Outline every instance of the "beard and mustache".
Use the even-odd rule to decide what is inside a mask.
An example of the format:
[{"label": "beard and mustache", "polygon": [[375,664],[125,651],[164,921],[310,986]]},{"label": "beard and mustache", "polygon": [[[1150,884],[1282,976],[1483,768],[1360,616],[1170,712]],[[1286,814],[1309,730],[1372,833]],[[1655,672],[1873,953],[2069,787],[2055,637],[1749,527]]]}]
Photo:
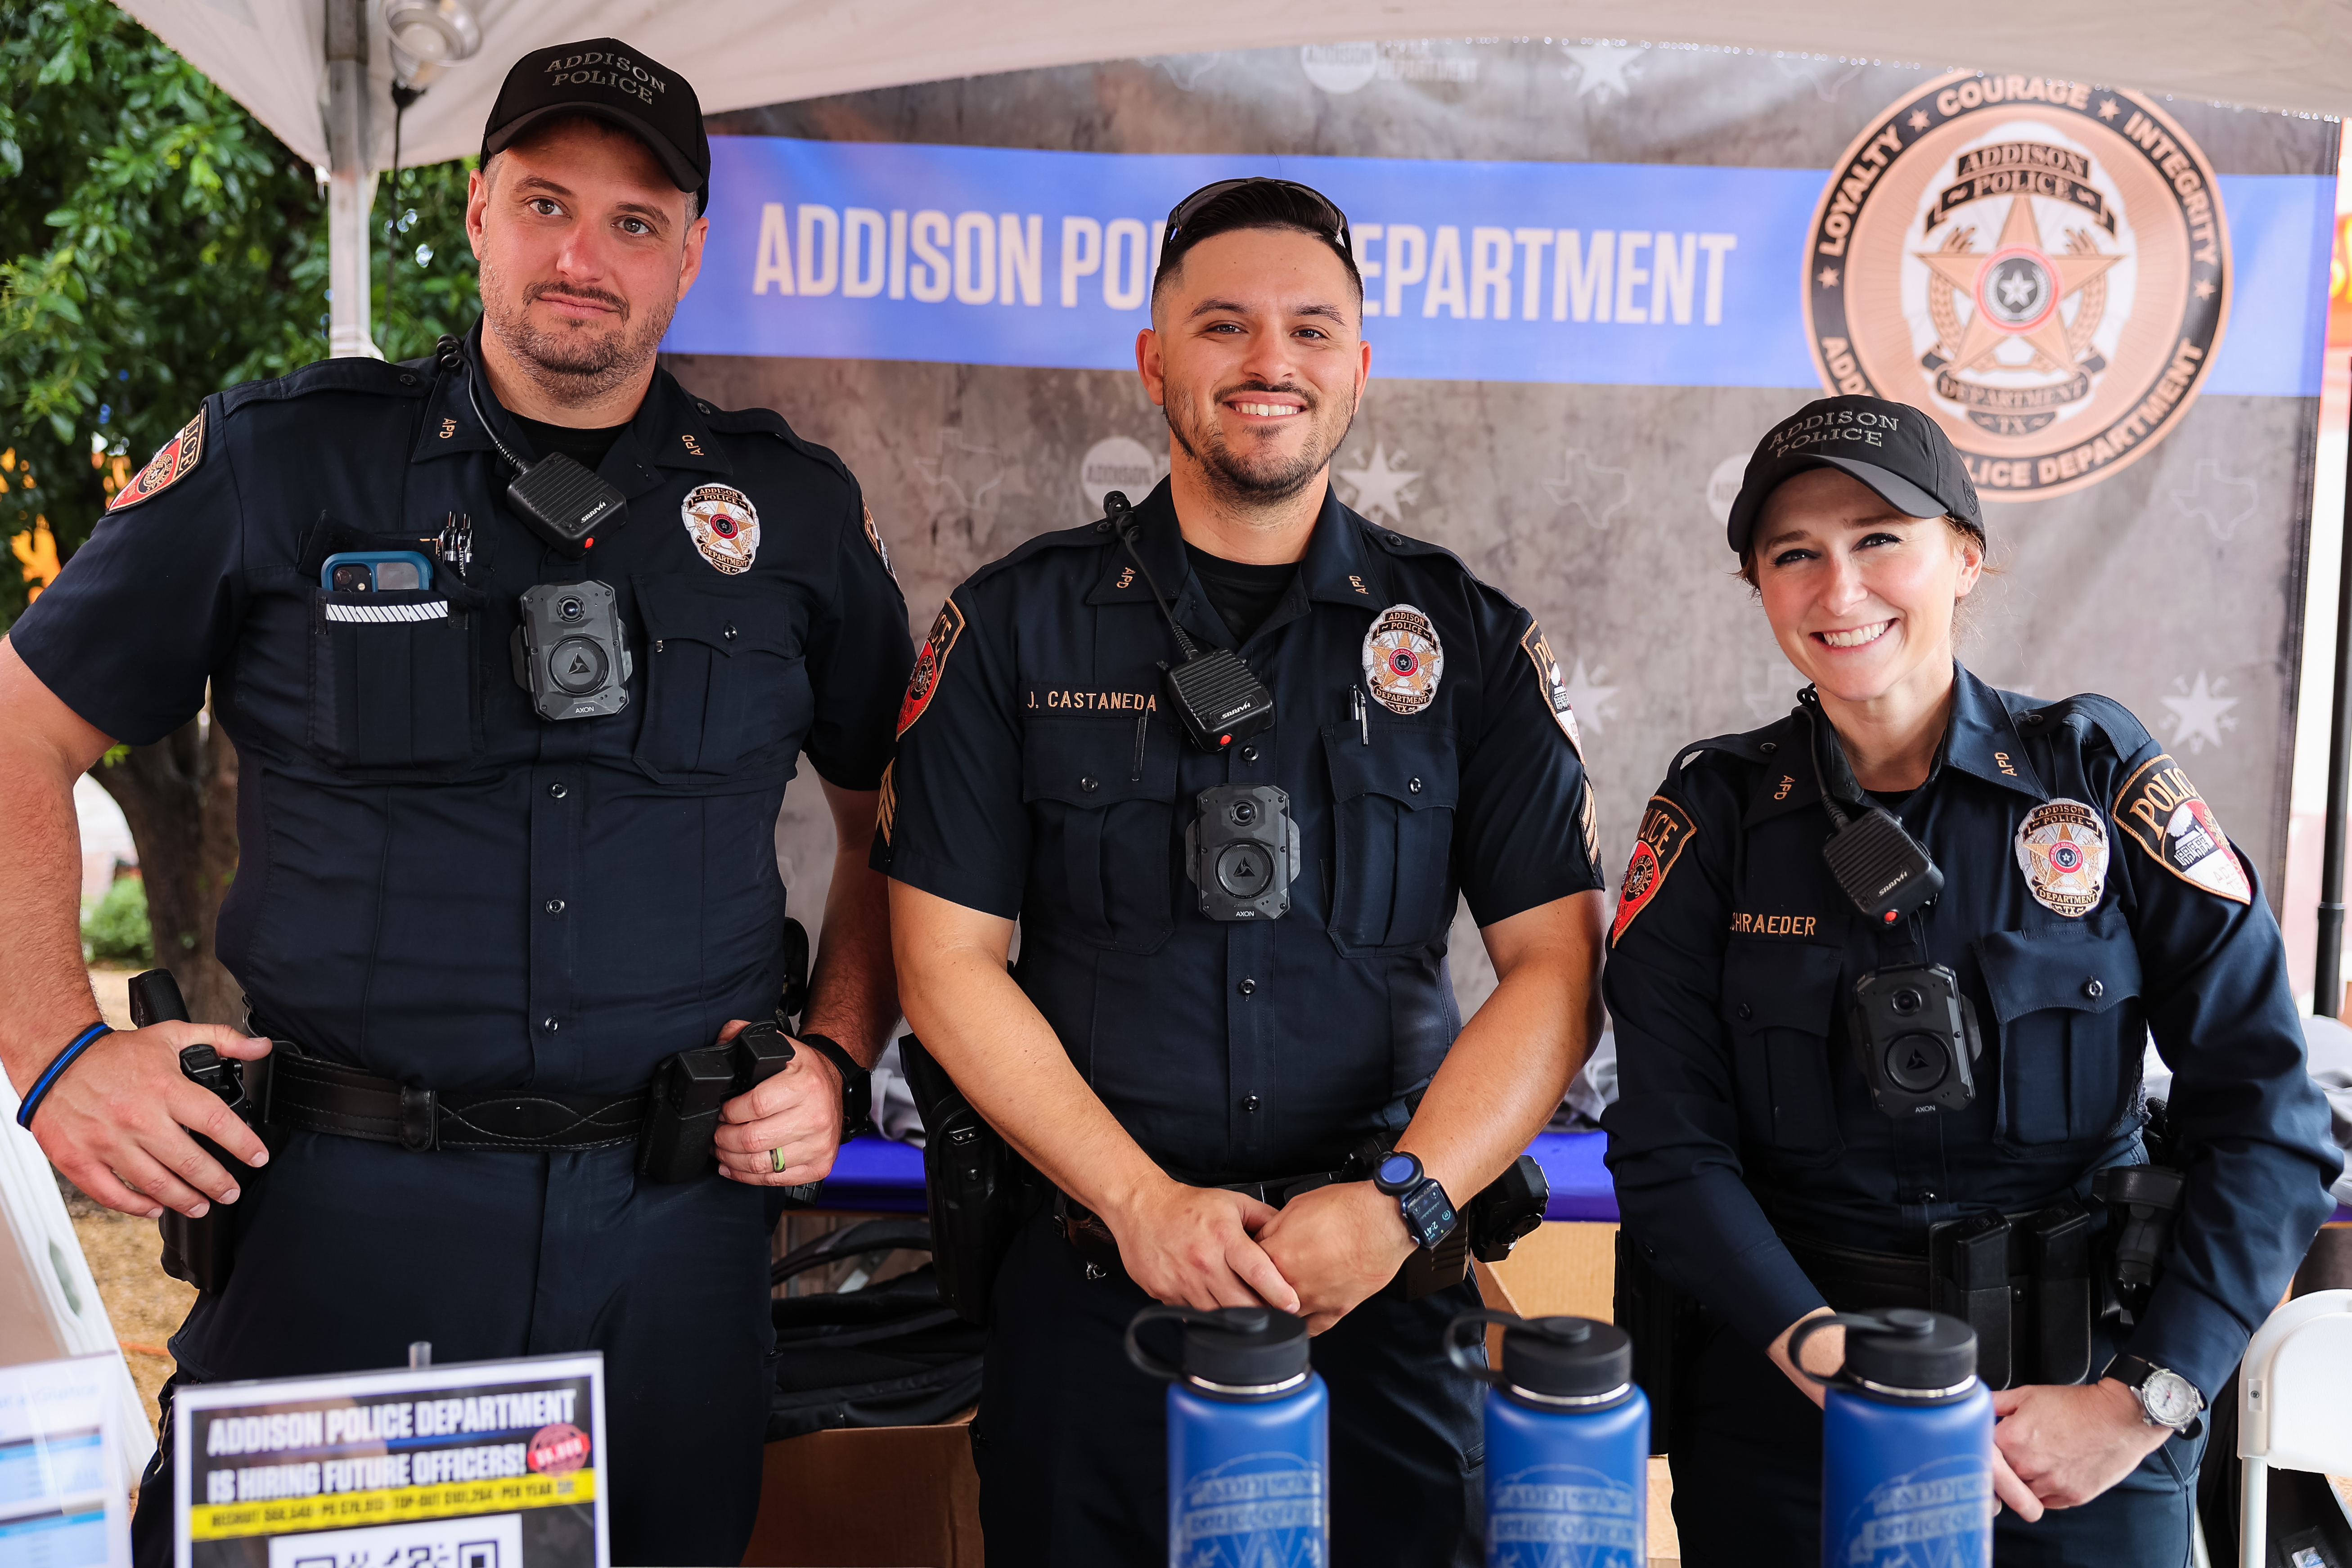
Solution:
[{"label": "beard and mustache", "polygon": [[[1255,378],[1216,390],[1206,399],[1167,397],[1162,409],[1175,442],[1200,465],[1213,491],[1226,503],[1250,510],[1286,500],[1301,493],[1324,469],[1351,427],[1357,400],[1350,395],[1341,405],[1304,385],[1275,386]],[[1304,399],[1305,408],[1290,419],[1307,423],[1307,440],[1287,456],[1273,441],[1253,434],[1245,446],[1236,446],[1213,418],[1213,410],[1228,399],[1250,392],[1286,394]],[[1266,429],[1266,437],[1274,436],[1278,426]]]},{"label": "beard and mustache", "polygon": [[[598,288],[542,281],[514,289],[494,261],[486,255],[479,262],[479,289],[487,326],[540,388],[562,404],[589,403],[644,373],[656,355],[677,305],[673,299],[640,314],[624,297]],[[615,312],[610,322],[573,321],[545,328],[532,320],[529,308],[551,291],[603,304]]]}]

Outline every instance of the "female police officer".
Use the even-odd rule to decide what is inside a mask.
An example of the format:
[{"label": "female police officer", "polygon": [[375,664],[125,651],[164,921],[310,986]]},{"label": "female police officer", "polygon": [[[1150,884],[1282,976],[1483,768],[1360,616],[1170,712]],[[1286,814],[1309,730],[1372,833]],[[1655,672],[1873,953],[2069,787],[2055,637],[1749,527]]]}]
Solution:
[{"label": "female police officer", "polygon": [[[1790,1366],[1784,1346],[1798,1321],[1827,1310],[1932,1304],[1969,1318],[1996,1396],[2001,1563],[2183,1563],[2205,1402],[2217,1393],[2325,1215],[2336,1156],[2308,1078],[2279,933],[2252,873],[2181,768],[2118,703],[2093,695],[2048,703],[1990,689],[1953,661],[1953,613],[1984,572],[1985,528],[1960,458],[1929,416],[1872,397],[1816,401],[1770,432],[1755,451],[1729,520],[1729,541],[1785,654],[1813,684],[1780,722],[1684,749],[1646,811],[1615,915],[1604,991],[1619,1038],[1622,1098],[1605,1119],[1622,1218],[1645,1263],[1700,1305],[1679,1341],[1672,1450],[1683,1551],[1693,1564],[1818,1562],[1820,1390]],[[2188,1173],[2151,1291],[2107,1285],[2126,1209],[2102,1169],[2145,1164],[2139,1068],[2148,1031],[2175,1071],[2169,1158]],[[2163,1177],[2139,1216],[2165,1219]]]}]

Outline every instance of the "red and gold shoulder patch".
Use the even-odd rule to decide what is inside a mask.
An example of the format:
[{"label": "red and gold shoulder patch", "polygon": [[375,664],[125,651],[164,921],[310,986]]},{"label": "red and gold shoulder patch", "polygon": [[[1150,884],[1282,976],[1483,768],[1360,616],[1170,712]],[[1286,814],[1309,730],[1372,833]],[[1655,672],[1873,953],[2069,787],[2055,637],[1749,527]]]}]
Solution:
[{"label": "red and gold shoulder patch", "polygon": [[2210,806],[2170,754],[2160,754],[2138,769],[2117,793],[2112,820],[2171,874],[2218,897],[2242,904],[2251,903],[2252,885]]},{"label": "red and gold shoulder patch", "polygon": [[951,596],[945,601],[915,661],[897,725],[897,734],[902,736],[923,715],[938,690],[948,657],[965,625],[965,616]]},{"label": "red and gold shoulder patch", "polygon": [[1636,844],[1621,885],[1620,902],[1611,931],[1610,942],[1612,949],[1634,918],[1658,895],[1670,870],[1696,830],[1688,815],[1680,805],[1663,796],[1653,796],[1641,825]]},{"label": "red and gold shoulder patch", "polygon": [[201,405],[195,416],[156,452],[148,464],[120,490],[108,505],[109,512],[125,510],[153,498],[194,469],[201,459],[205,445],[205,416]]},{"label": "red and gold shoulder patch", "polygon": [[1549,712],[1570,743],[1580,762],[1583,758],[1580,729],[1570,702],[1564,672],[1538,623],[1532,620],[1520,640],[1520,647],[1534,667]]}]

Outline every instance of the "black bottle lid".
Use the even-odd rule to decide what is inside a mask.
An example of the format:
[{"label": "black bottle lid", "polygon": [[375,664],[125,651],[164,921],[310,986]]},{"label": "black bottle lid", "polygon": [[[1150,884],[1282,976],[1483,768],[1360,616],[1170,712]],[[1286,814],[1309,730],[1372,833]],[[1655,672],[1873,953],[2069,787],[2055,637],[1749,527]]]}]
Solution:
[{"label": "black bottle lid", "polygon": [[1606,1396],[1625,1387],[1632,1380],[1633,1349],[1630,1338],[1621,1328],[1577,1317],[1551,1316],[1506,1326],[1502,1340],[1502,1376],[1508,1384],[1536,1394],[1558,1398],[1588,1398]]},{"label": "black bottle lid", "polygon": [[1846,1319],[1845,1374],[1873,1386],[1869,1391],[1927,1397],[1943,1394],[1968,1383],[1976,1373],[1977,1335],[1964,1321],[1951,1316],[1914,1309],[1892,1309],[1868,1315],[1873,1321]]},{"label": "black bottle lid", "polygon": [[1240,1307],[1193,1314],[1186,1321],[1182,1333],[1182,1364],[1186,1377],[1226,1387],[1261,1387],[1286,1383],[1309,1370],[1309,1343],[1305,1319],[1265,1307]]},{"label": "black bottle lid", "polygon": [[[1125,1341],[1129,1359],[1144,1373],[1171,1382],[1181,1378],[1214,1392],[1243,1397],[1269,1397],[1288,1389],[1310,1371],[1307,1327],[1303,1318],[1262,1307],[1225,1308],[1211,1310],[1156,1304],[1142,1309],[1129,1323]],[[1168,1320],[1182,1324],[1180,1361],[1170,1363],[1143,1348],[1139,1336],[1147,1324]]]}]

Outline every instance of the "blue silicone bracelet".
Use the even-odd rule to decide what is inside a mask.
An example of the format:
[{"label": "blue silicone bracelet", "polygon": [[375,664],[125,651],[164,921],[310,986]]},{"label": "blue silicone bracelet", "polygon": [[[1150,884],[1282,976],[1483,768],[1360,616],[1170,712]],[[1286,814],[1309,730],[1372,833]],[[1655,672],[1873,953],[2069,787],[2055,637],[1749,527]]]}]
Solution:
[{"label": "blue silicone bracelet", "polygon": [[113,1031],[110,1026],[101,1021],[89,1026],[64,1048],[36,1080],[23,1098],[16,1118],[18,1124],[29,1131],[32,1118],[46,1095],[63,1073],[92,1043]]}]

